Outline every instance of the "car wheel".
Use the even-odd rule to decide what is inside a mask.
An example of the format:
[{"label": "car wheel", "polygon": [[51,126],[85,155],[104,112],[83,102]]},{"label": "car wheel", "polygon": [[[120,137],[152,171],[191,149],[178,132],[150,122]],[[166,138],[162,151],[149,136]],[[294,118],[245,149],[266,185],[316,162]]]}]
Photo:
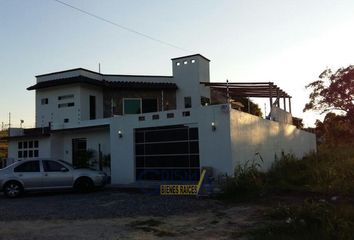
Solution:
[{"label": "car wheel", "polygon": [[18,197],[23,193],[23,189],[22,185],[19,182],[13,181],[11,182],[6,183],[3,189],[6,196],[10,198],[14,198]]},{"label": "car wheel", "polygon": [[80,178],[75,182],[74,189],[79,192],[89,192],[93,190],[94,186],[94,185],[91,179],[86,177],[84,178]]}]

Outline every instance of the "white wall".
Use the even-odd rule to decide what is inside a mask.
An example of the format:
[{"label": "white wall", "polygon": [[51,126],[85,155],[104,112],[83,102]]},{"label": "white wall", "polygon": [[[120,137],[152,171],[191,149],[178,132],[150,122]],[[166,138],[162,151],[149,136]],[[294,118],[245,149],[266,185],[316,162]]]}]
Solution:
[{"label": "white wall", "polygon": [[[36,90],[36,127],[47,127],[50,121],[53,124],[60,124],[64,123],[64,119],[68,118],[70,123],[77,123],[80,119],[80,88],[78,84],[68,85],[43,89]],[[75,106],[69,107],[58,108],[58,104],[63,103],[67,103],[69,102],[74,102]],[[69,99],[58,100],[59,96],[67,95],[69,94],[73,94],[75,98]],[[41,104],[41,99],[48,98],[48,104],[44,105]]]},{"label": "white wall", "polygon": [[269,169],[276,156],[279,158],[283,150],[284,154],[291,153],[300,158],[312,151],[316,151],[316,138],[314,134],[305,131],[299,130],[294,126],[263,119],[249,114],[232,109],[230,113],[231,129],[232,158],[233,168],[234,168],[239,164],[243,165],[247,161],[251,161],[254,159],[259,161],[259,157],[255,154],[258,153],[262,156],[264,162],[261,169],[265,170]]},{"label": "white wall", "polygon": [[[184,117],[181,113],[185,110],[179,110],[157,113],[161,118],[158,120],[152,120],[152,117],[155,113],[144,114],[146,121],[138,121],[139,115],[128,115],[123,117],[118,116],[111,119],[110,131],[112,176],[112,183],[117,184],[127,184],[135,182],[135,169],[134,128],[140,128],[165,126],[182,124],[199,128],[200,167],[212,166],[216,172],[225,172],[232,168],[231,161],[230,139],[229,131],[230,126],[228,113],[223,111],[221,105],[217,105],[194,109],[189,109],[190,116]],[[167,118],[167,113],[175,113],[175,118]],[[212,132],[211,124],[214,121],[216,125],[216,130]],[[119,138],[118,131],[122,132],[122,138]]]},{"label": "white wall", "polygon": [[[53,142],[52,149],[53,158],[58,159],[62,159],[68,162],[72,163],[72,139],[79,138],[87,138],[87,149],[94,150],[95,154],[98,154],[99,150],[99,143],[101,146],[101,150],[104,155],[109,154],[111,150],[110,147],[110,143],[109,130],[107,129],[91,130],[87,129],[85,130],[77,130],[69,132],[59,132],[52,134],[52,138]],[[54,146],[54,143],[59,144]],[[94,156],[97,158],[99,156]]]},{"label": "white wall", "polygon": [[[185,57],[172,60],[173,78],[178,87],[176,94],[177,105],[177,109],[184,109],[184,97],[192,97],[192,108],[199,108],[201,104],[201,96],[210,97],[210,92],[207,88],[200,84],[200,82],[210,82],[209,69],[209,61],[202,57],[198,55],[194,55]],[[191,61],[194,60],[194,63]]]},{"label": "white wall", "polygon": [[96,98],[96,119],[100,119],[103,118],[103,97],[102,88],[98,87],[90,86],[86,85],[80,87],[80,107],[81,121],[88,120],[90,119],[90,96],[95,96]]},{"label": "white wall", "polygon": [[[19,159],[18,156],[18,150],[19,152],[18,146],[18,142],[39,140],[38,141],[39,143],[39,149],[38,147],[39,153],[38,151],[39,155],[38,158],[50,158],[51,156],[51,142],[49,137],[45,137],[47,138],[30,138],[32,139],[26,138],[22,139],[10,140],[8,143],[8,158]],[[35,148],[31,148],[32,151]],[[30,158],[30,159],[34,159],[34,157]],[[23,159],[25,158],[20,158]]]}]

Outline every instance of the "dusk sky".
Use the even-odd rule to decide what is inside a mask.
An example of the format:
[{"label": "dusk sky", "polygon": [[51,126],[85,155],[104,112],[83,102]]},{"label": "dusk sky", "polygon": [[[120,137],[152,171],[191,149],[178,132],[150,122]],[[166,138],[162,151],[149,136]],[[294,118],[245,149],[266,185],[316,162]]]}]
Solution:
[{"label": "dusk sky", "polygon": [[[117,74],[172,75],[171,58],[198,53],[210,59],[211,81],[215,82],[228,80],[232,82],[244,81],[272,81],[292,96],[293,116],[304,118],[305,126],[312,126],[315,120],[321,117],[316,113],[303,113],[302,109],[307,101],[309,92],[305,90],[305,85],[317,79],[318,75],[327,67],[334,69],[354,64],[354,0],[348,0],[209,0],[180,0],[176,1],[156,0],[133,0],[129,1],[111,0],[62,0],[62,1],[126,27],[186,50],[174,48],[122,29],[79,12],[52,0],[0,0],[0,123],[8,123],[8,113],[11,112],[13,126],[19,126],[22,118],[26,127],[33,127],[35,116],[35,92],[25,90],[30,86],[35,84],[35,75],[81,67],[96,71],[100,61],[102,73]],[[263,112],[268,99],[259,102]]]}]

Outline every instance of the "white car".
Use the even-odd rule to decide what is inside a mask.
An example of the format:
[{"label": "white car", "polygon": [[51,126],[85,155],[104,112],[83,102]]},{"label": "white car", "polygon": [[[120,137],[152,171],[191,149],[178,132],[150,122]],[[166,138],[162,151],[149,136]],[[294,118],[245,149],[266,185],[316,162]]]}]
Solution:
[{"label": "white car", "polygon": [[59,160],[59,161],[47,159],[36,159],[34,160],[30,160],[18,161],[0,170],[0,191],[2,190],[7,197],[14,198],[20,196],[24,191],[39,190],[68,189],[73,189],[84,192],[90,191],[97,187],[102,187],[106,184],[107,176],[104,172],[90,169],[76,169],[70,164],[64,161]]}]

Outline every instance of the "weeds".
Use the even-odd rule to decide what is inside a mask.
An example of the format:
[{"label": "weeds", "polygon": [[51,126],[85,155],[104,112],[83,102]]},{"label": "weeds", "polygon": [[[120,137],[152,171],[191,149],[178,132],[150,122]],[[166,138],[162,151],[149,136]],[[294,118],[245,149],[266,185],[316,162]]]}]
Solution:
[{"label": "weeds", "polygon": [[280,206],[270,211],[267,215],[271,222],[262,227],[248,232],[252,239],[300,239],[304,240],[309,239],[321,239],[325,240],[329,239],[348,240],[354,236],[354,207],[351,205],[344,205],[336,206],[325,202],[321,202],[310,200],[305,200],[303,204],[287,206]]}]

